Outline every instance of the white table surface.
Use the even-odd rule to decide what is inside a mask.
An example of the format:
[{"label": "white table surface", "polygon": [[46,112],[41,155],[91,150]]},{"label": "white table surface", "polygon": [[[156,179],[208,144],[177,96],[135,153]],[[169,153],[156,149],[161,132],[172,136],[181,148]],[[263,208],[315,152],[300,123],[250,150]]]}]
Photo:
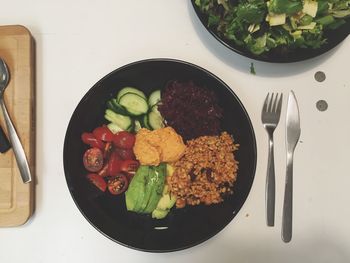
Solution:
[{"label": "white table surface", "polygon": [[[0,262],[153,262],[301,262],[350,262],[350,178],[349,173],[350,123],[348,115],[350,111],[350,42],[349,38],[331,52],[313,60],[285,65],[254,62],[257,74],[251,76],[249,69],[252,60],[236,55],[217,42],[204,28],[196,17],[188,0],[123,1],[119,0],[77,0],[73,1],[14,0],[1,2],[0,25],[17,24],[25,25],[32,33],[36,41],[37,121],[37,165],[36,212],[28,223],[21,227],[0,229]],[[91,226],[79,212],[72,199],[67,188],[63,168],[63,144],[65,133],[71,114],[82,97],[99,79],[116,68],[133,61],[158,57],[175,58],[194,63],[207,69],[218,76],[231,87],[243,102],[251,118],[256,133],[258,157],[255,179],[249,196],[240,212],[226,228],[210,240],[192,248],[178,252],[157,254],[136,251],[117,244],[102,235]],[[276,227],[268,228],[265,223],[264,204],[265,177],[267,160],[267,135],[260,121],[261,106],[268,91],[283,92],[286,98],[290,89],[295,91],[300,107],[302,134],[295,155],[294,178],[294,230],[292,243],[284,244],[280,238],[285,169],[284,125],[286,102],[284,105],[280,124],[275,133],[276,191]],[[316,102],[321,99],[327,100],[329,106],[327,111],[321,112],[316,109]],[[324,71],[327,77],[323,83],[314,81],[314,73],[319,70]]]}]

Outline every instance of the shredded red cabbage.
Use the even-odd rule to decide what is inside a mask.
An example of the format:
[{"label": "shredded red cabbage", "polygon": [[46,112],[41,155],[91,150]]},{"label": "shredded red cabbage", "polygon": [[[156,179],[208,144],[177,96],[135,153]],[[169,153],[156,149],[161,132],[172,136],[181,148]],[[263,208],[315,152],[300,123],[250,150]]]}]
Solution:
[{"label": "shredded red cabbage", "polygon": [[186,141],[200,136],[209,135],[219,135],[221,131],[220,124],[222,116],[222,110],[218,105],[218,99],[213,91],[203,87],[198,86],[192,81],[187,82],[171,81],[166,87],[161,96],[161,102],[158,108],[165,120],[167,125],[173,127]]}]

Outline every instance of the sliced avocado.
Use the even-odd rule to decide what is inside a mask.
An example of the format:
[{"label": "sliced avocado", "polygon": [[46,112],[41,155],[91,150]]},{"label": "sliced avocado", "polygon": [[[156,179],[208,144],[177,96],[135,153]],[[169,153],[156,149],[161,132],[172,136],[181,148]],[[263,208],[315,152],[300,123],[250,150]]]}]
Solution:
[{"label": "sliced avocado", "polygon": [[154,169],[154,173],[151,175],[154,177],[149,178],[150,182],[154,182],[153,183],[146,186],[147,187],[152,187],[151,192],[151,194],[148,203],[146,207],[143,211],[145,213],[152,213],[152,211],[156,208],[159,201],[162,195],[165,182],[166,172],[166,165],[163,163],[156,167],[151,167],[151,169]]},{"label": "sliced avocado", "polygon": [[166,166],[167,176],[172,176],[174,172],[174,167],[172,165],[168,164]]},{"label": "sliced avocado", "polygon": [[159,201],[156,209],[166,210],[171,209],[174,205],[176,201],[176,198],[175,198],[168,193],[164,195],[163,195]]},{"label": "sliced avocado", "polygon": [[141,204],[140,209],[141,212],[144,212],[150,200],[150,198],[154,189],[156,186],[158,178],[155,170],[154,167],[150,166],[149,167],[148,179],[145,186],[145,190],[144,197]]},{"label": "sliced avocado", "polygon": [[126,206],[128,211],[140,212],[141,211],[141,207],[144,201],[145,197],[145,187],[147,183],[149,171],[149,167],[147,166],[143,166],[141,165],[138,169],[129,186],[128,189],[125,194],[126,202]]},{"label": "sliced avocado", "polygon": [[167,194],[168,194],[169,190],[168,185],[165,185],[163,189],[163,193],[162,194],[163,196]]},{"label": "sliced avocado", "polygon": [[152,218],[158,219],[162,219],[166,217],[169,212],[168,210],[155,209],[152,213]]}]

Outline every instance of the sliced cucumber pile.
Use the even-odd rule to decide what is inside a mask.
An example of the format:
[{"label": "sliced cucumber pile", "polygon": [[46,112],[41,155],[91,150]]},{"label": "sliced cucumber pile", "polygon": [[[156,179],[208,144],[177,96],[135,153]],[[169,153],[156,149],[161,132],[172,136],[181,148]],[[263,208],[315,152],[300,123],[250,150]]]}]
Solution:
[{"label": "sliced cucumber pile", "polygon": [[158,106],[161,100],[161,90],[154,90],[147,99],[146,95],[141,91],[132,87],[125,87],[119,91],[116,97],[107,102],[107,109],[105,113],[105,118],[112,123],[106,126],[114,133],[124,130],[134,132],[138,132],[141,128],[145,128],[153,130],[165,127],[163,118],[158,110]]}]

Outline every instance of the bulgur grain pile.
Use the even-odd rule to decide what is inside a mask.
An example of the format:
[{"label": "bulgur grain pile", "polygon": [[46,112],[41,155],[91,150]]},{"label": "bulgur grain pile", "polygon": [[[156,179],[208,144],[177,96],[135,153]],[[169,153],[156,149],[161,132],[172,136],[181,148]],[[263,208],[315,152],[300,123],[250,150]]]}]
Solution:
[{"label": "bulgur grain pile", "polygon": [[232,187],[237,178],[238,163],[234,157],[234,152],[238,149],[238,145],[234,143],[232,137],[226,132],[222,132],[220,136],[202,136],[192,140],[188,141],[186,150],[182,158],[173,164],[175,169],[173,175],[167,178],[167,183],[170,190],[177,198],[176,207],[181,208],[187,205],[197,205],[201,203],[208,205],[221,202],[223,201],[223,196],[227,194],[232,194]]}]

